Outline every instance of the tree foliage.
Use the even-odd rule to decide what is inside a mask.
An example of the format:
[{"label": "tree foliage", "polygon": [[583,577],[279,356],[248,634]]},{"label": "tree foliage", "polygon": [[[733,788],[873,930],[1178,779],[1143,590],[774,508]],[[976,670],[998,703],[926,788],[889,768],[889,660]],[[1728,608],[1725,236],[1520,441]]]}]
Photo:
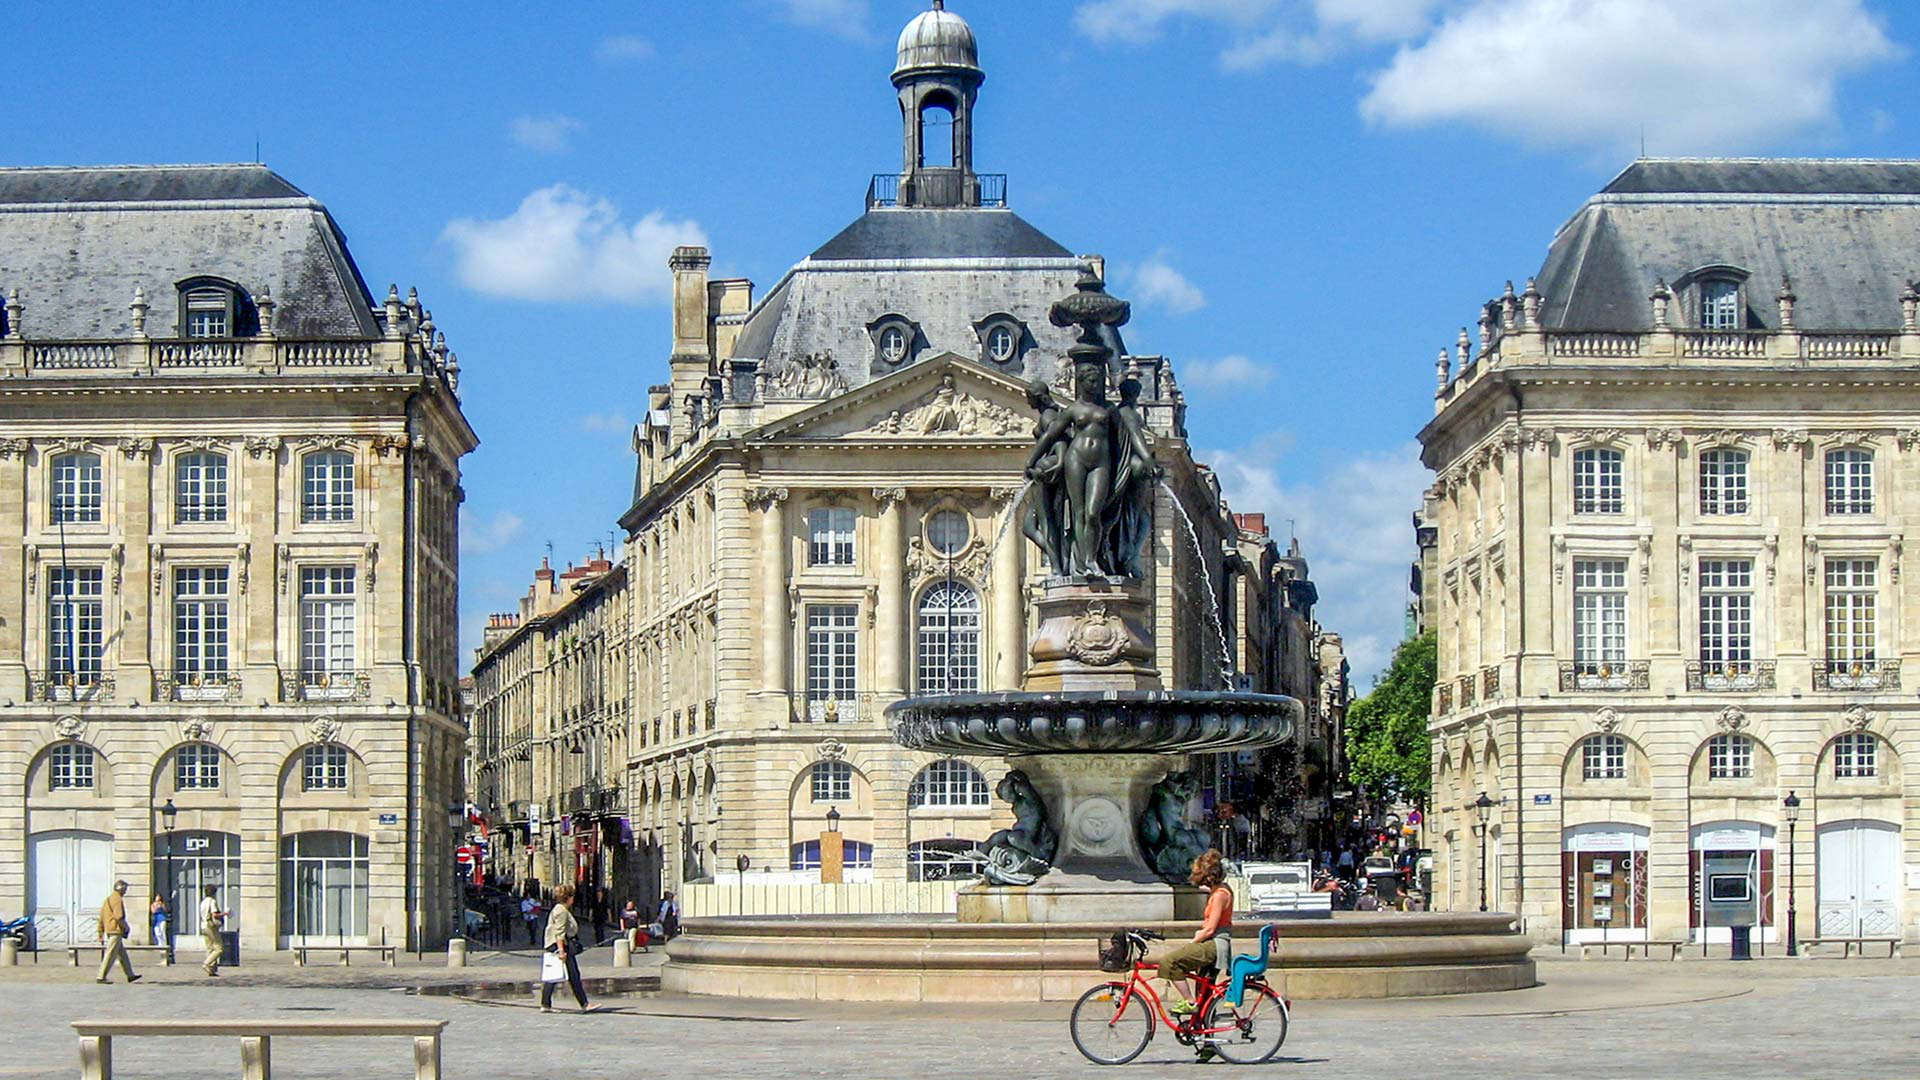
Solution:
[{"label": "tree foliage", "polygon": [[1346,743],[1349,775],[1353,783],[1376,796],[1425,802],[1431,788],[1431,758],[1428,728],[1437,669],[1436,633],[1430,631],[1400,644],[1387,671],[1372,692],[1350,705],[1346,721]]}]

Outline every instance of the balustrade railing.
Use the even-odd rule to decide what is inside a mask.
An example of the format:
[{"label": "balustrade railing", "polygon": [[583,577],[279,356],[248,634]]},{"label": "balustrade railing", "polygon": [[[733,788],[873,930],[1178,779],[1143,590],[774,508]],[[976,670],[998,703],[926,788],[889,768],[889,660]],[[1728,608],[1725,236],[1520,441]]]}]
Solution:
[{"label": "balustrade railing", "polygon": [[1596,331],[1552,333],[1548,338],[1550,353],[1556,357],[1581,358],[1638,357],[1642,351],[1642,334]]},{"label": "balustrade railing", "polygon": [[241,687],[238,679],[230,671],[207,672],[169,671],[155,671],[155,700],[177,702],[224,702],[238,700]]},{"label": "balustrade railing", "polygon": [[1691,692],[1739,692],[1775,689],[1776,685],[1776,662],[1769,660],[1752,661],[1689,661],[1687,665],[1687,687]]},{"label": "balustrade railing", "polygon": [[1621,691],[1648,690],[1650,683],[1650,662],[1643,660],[1602,661],[1586,661],[1576,660],[1559,662],[1559,689],[1564,692],[1573,691]]},{"label": "balustrade railing", "polygon": [[[392,343],[360,339],[326,339],[294,340],[271,338],[244,339],[139,339],[120,341],[30,341],[24,344],[22,359],[29,374],[36,372],[172,372],[245,368],[260,371],[330,368],[364,368],[380,365],[383,347],[403,346],[409,371],[436,367],[438,362],[412,342]],[[0,360],[4,360],[7,351],[0,349]]]},{"label": "balustrade railing", "polygon": [[364,671],[305,671],[281,674],[281,700],[290,703],[333,702],[365,702],[371,698],[371,672]]},{"label": "balustrade railing", "polygon": [[1815,690],[1835,691],[1878,690],[1897,690],[1900,686],[1900,661],[1896,659],[1828,658],[1814,663],[1813,686]]},{"label": "balustrade railing", "polygon": [[1719,331],[1685,330],[1678,333],[1681,346],[1681,355],[1688,357],[1763,358],[1767,355],[1768,332],[1763,331]]},{"label": "balustrade railing", "polygon": [[101,702],[113,699],[115,688],[115,675],[101,672],[58,670],[28,671],[28,700],[35,702]]},{"label": "balustrade railing", "polygon": [[1884,358],[1894,354],[1897,335],[1889,333],[1847,333],[1811,332],[1803,334],[1804,351],[1808,359],[1825,359]]}]

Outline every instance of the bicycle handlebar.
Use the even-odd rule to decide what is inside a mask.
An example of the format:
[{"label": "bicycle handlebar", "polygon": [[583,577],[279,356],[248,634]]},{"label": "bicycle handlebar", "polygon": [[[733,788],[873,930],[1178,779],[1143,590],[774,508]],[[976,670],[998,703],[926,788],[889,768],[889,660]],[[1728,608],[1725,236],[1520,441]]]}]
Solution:
[{"label": "bicycle handlebar", "polygon": [[1127,934],[1141,938],[1143,940],[1166,940],[1163,934],[1142,928],[1133,928],[1126,931]]}]

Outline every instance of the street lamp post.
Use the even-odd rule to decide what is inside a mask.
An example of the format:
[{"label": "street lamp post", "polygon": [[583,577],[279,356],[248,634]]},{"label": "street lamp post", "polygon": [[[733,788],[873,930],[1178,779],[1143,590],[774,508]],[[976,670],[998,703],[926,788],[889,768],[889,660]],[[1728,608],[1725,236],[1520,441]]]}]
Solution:
[{"label": "street lamp post", "polygon": [[1795,841],[1796,829],[1801,810],[1801,802],[1794,791],[1790,791],[1782,804],[1785,819],[1789,829],[1789,858],[1787,956],[1798,956],[1797,937],[1796,884],[1797,851]]},{"label": "street lamp post", "polygon": [[163,849],[167,879],[166,896],[169,909],[167,924],[167,944],[171,950],[178,913],[172,909],[179,906],[175,891],[172,845],[172,836],[177,818],[178,810],[169,796],[160,809],[163,829]]},{"label": "street lamp post", "polygon": [[1479,911],[1487,912],[1486,867],[1486,841],[1490,812],[1494,803],[1483,790],[1473,804],[1478,817],[1479,847],[1478,869],[1479,873]]}]

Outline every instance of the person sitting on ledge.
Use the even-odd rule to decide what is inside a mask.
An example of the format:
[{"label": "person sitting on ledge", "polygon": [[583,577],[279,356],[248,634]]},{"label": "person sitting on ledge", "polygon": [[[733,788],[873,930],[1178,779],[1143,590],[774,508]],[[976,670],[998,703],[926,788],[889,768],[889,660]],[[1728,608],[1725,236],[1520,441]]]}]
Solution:
[{"label": "person sitting on ledge", "polygon": [[1191,884],[1209,890],[1203,914],[1202,924],[1190,942],[1171,949],[1158,962],[1159,975],[1168,982],[1167,1001],[1168,1013],[1176,1017],[1190,1015],[1197,1009],[1193,1000],[1182,995],[1180,982],[1190,980],[1199,971],[1216,968],[1216,936],[1231,929],[1234,893],[1225,883],[1225,873],[1221,853],[1217,850],[1209,850],[1193,860],[1189,878]]}]

